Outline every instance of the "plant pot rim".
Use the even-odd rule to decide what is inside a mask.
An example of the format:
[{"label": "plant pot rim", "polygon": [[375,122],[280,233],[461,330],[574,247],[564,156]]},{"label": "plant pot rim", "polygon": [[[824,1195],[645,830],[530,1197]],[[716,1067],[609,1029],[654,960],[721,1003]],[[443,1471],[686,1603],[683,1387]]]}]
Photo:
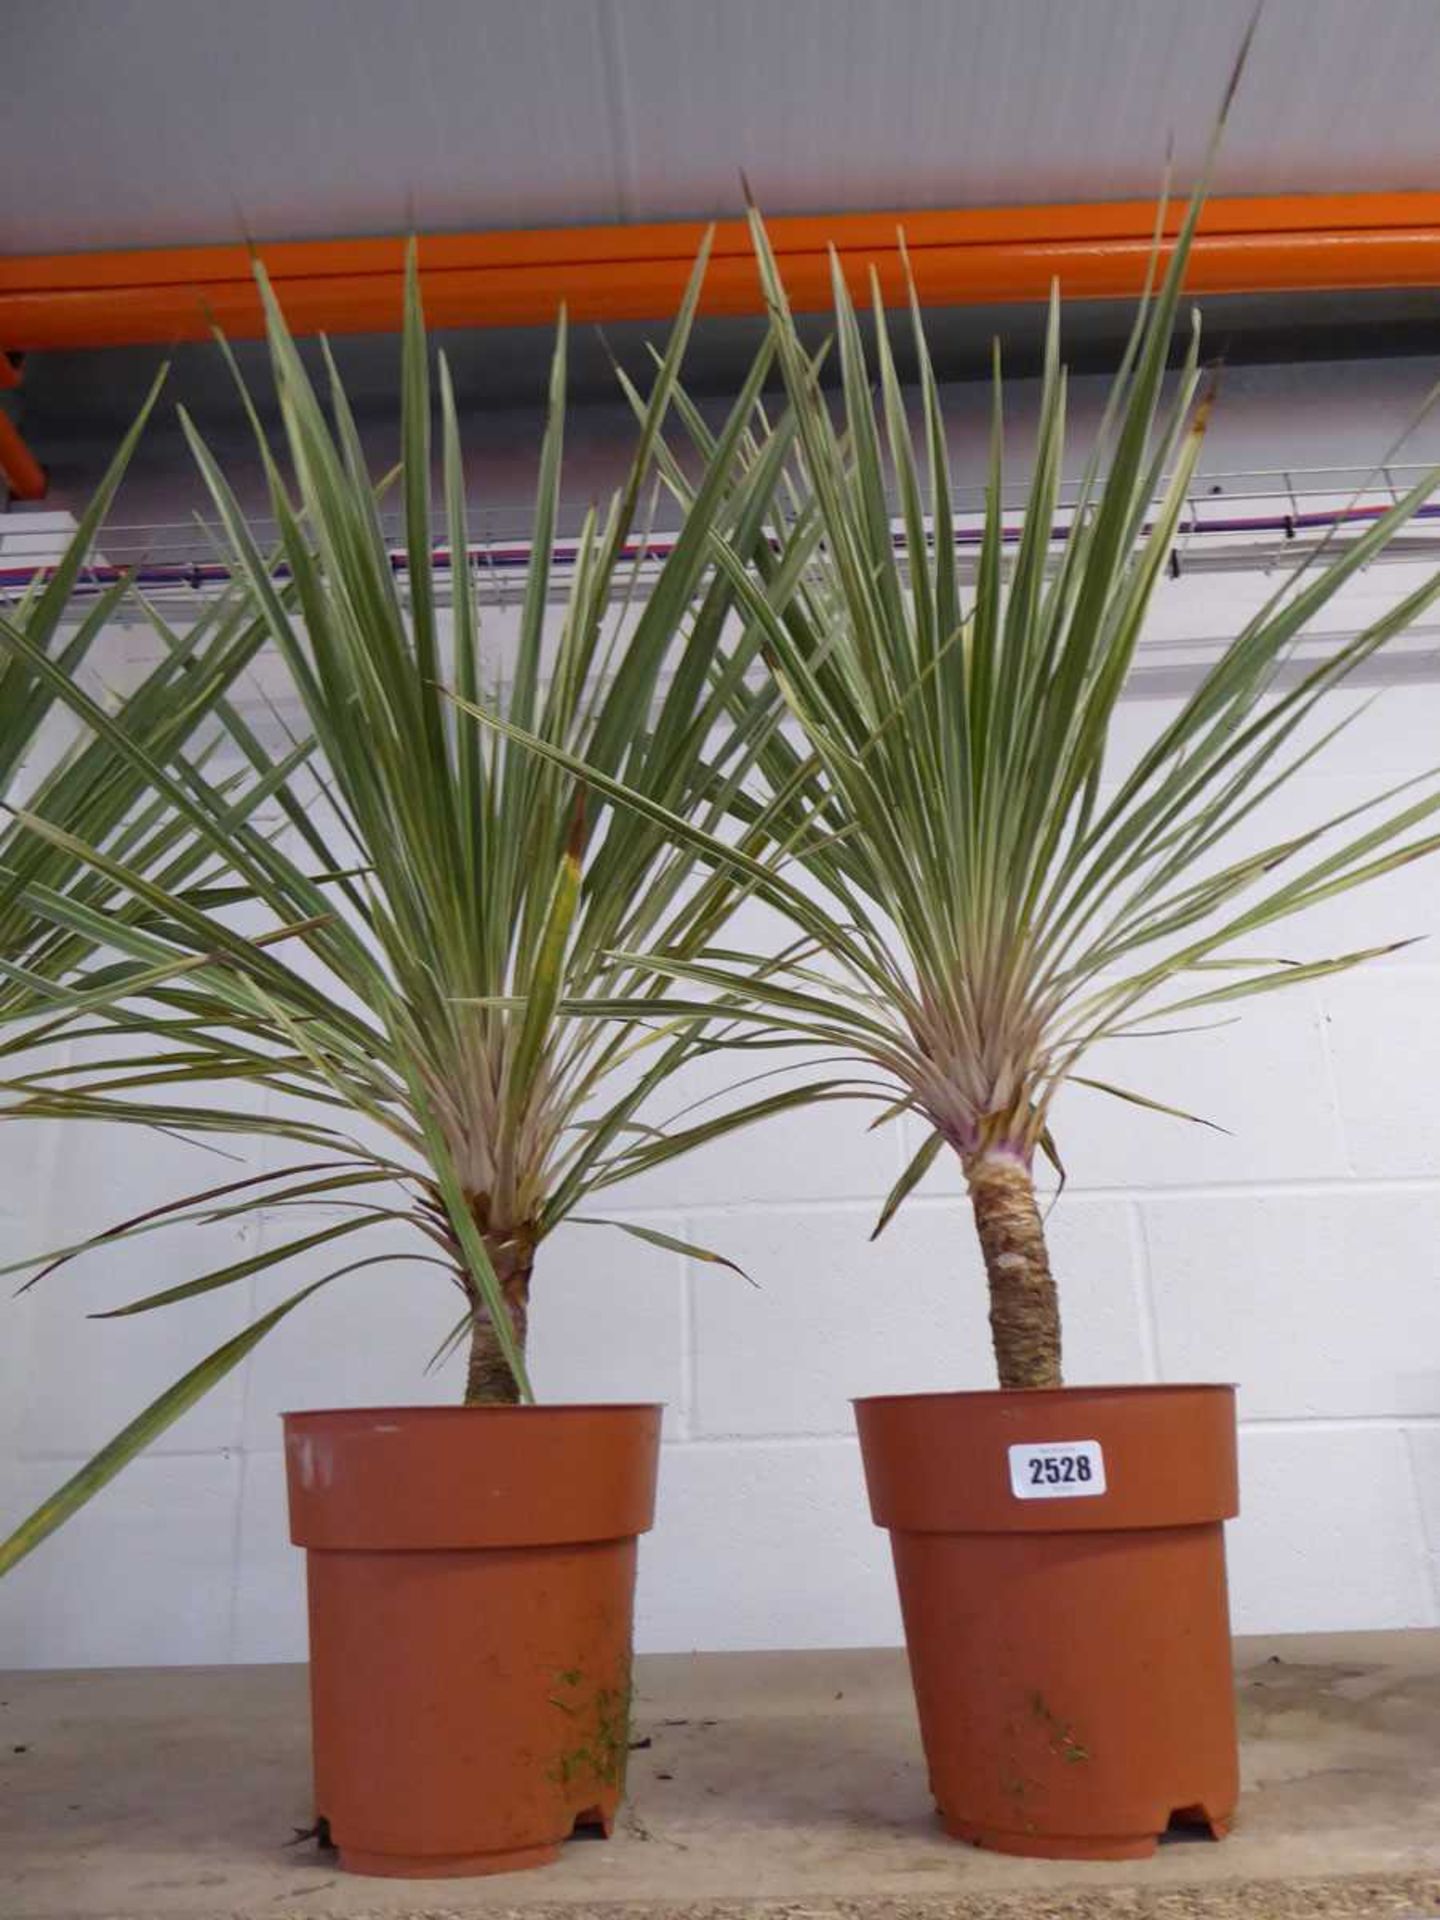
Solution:
[{"label": "plant pot rim", "polygon": [[957,1390],[936,1390],[852,1396],[851,1404],[873,1406],[908,1403],[992,1403],[1004,1399],[1028,1403],[1074,1399],[1084,1396],[1127,1397],[1185,1395],[1198,1393],[1234,1393],[1237,1389],[1234,1382],[1186,1381],[1182,1382],[1108,1384],[1104,1383],[1084,1383],[1053,1388],[1000,1388]]},{"label": "plant pot rim", "polygon": [[666,1402],[596,1401],[504,1405],[424,1404],[369,1404],[283,1410],[279,1417],[285,1421],[342,1417],[401,1416],[411,1418],[503,1416],[510,1418],[518,1416],[611,1413],[650,1413],[665,1410]]},{"label": "plant pot rim", "polygon": [[[873,1519],[893,1531],[954,1534],[1117,1532],[1217,1523],[1238,1510],[1236,1394],[1230,1386],[1165,1384],[1148,1387],[1047,1389],[888,1396],[854,1403]],[[1100,1449],[1093,1487],[1086,1498],[1028,1498],[1016,1488],[1016,1449],[1075,1446],[1080,1441]]]},{"label": "plant pot rim", "polygon": [[501,1406],[345,1409],[285,1416],[284,1441],[293,1541],[312,1550],[393,1551],[533,1547],[620,1539],[647,1531],[653,1522],[656,1474],[664,1411],[658,1403],[545,1408]]}]

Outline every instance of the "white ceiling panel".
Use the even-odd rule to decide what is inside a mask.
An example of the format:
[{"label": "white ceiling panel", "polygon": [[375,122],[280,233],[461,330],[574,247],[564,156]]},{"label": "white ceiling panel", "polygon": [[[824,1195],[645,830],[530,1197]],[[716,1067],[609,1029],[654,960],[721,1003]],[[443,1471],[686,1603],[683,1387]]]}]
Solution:
[{"label": "white ceiling panel", "polygon": [[[737,209],[741,168],[773,212],[1143,195],[1154,189],[1172,138],[1182,176],[1195,164],[1252,0],[8,0],[4,11],[4,110],[0,117],[0,251],[17,251],[438,229],[697,216]],[[1236,193],[1440,185],[1440,0],[1269,0],[1221,162],[1218,185]]]},{"label": "white ceiling panel", "polygon": [[[798,0],[617,0],[620,65],[626,87],[627,163],[639,217],[734,210],[741,165],[763,205],[775,211],[1123,198],[1155,191],[1172,139],[1182,176],[1199,160],[1254,3],[1249,0]],[[1435,0],[1273,0],[1266,8],[1221,158],[1217,186],[1242,193],[1440,185],[1440,9]]]},{"label": "white ceiling panel", "polygon": [[587,0],[484,4],[476,0],[11,0],[1,10],[10,57],[0,129],[0,251],[194,243],[243,237],[284,238],[609,220],[619,217],[617,156],[598,9]]}]

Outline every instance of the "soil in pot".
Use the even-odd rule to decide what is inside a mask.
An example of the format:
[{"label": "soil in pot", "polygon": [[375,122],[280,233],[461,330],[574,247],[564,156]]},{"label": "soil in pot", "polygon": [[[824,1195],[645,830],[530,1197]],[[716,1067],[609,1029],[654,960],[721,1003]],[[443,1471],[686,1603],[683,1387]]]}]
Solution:
[{"label": "soil in pot", "polygon": [[286,1415],[285,1428],[292,1538],[307,1550],[315,1809],[349,1871],[390,1876],[481,1875],[544,1864],[577,1826],[609,1831],[623,1792],[629,1729],[631,1643],[637,1536],[652,1523],[661,1410],[652,1406],[371,1409]]},{"label": "soil in pot", "polygon": [[1239,1779],[1222,1521],[1238,1508],[1233,1389],[1181,1386],[896,1396],[856,1402],[873,1516],[890,1530],[915,1693],[934,1797],[949,1833],[1009,1853],[1066,1858],[1123,1858],[1149,1854],[1171,1823],[1195,1825],[1221,1837],[1233,1818]]}]

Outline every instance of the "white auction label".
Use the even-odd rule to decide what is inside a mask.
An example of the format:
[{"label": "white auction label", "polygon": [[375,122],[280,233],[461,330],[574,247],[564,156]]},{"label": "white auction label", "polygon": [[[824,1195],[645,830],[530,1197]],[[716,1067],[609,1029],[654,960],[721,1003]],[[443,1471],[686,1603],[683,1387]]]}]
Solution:
[{"label": "white auction label", "polygon": [[1103,1449],[1097,1440],[1076,1440],[1012,1445],[1008,1451],[1011,1488],[1016,1499],[1027,1500],[1094,1497],[1107,1492]]}]

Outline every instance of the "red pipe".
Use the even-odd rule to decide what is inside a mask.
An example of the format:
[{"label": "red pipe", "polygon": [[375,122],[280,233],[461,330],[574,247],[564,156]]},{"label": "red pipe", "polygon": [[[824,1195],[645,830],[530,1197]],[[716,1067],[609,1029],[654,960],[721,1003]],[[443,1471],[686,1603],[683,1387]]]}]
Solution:
[{"label": "red pipe", "polygon": [[43,468],[28,448],[10,416],[0,408],[0,474],[12,498],[23,501],[35,501],[43,498],[47,490],[47,477]]}]

